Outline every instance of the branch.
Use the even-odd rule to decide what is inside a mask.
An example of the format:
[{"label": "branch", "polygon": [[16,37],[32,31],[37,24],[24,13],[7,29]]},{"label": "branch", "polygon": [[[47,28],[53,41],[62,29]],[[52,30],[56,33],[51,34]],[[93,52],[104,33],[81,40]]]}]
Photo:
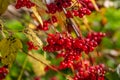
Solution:
[{"label": "branch", "polygon": [[95,10],[99,12],[99,9],[95,1],[96,0],[91,0],[92,3],[95,9]]},{"label": "branch", "polygon": [[47,66],[51,69],[61,74],[70,80],[72,80],[72,78],[68,75],[65,74],[61,72],[57,69],[48,64],[47,64],[39,59],[31,55],[29,51],[29,53],[23,52],[26,54],[37,61]]}]

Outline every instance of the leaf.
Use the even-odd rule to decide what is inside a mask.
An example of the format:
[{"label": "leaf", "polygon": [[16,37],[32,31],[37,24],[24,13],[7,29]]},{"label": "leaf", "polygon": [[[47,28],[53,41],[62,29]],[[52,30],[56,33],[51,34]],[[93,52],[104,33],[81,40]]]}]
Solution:
[{"label": "leaf", "polygon": [[18,50],[22,48],[22,44],[20,40],[12,36],[10,36],[10,37],[2,39],[0,42],[0,49],[1,55],[2,59],[1,57],[1,63],[2,61],[3,65],[7,65],[7,66],[11,67],[12,63],[15,61],[17,54]]},{"label": "leaf", "polygon": [[45,5],[43,4],[42,0],[30,0],[33,2],[38,6],[41,8],[46,10],[47,9]]},{"label": "leaf", "polygon": [[9,29],[10,30],[17,31],[21,31],[25,28],[19,21],[15,20],[9,20],[11,21],[6,21],[5,23],[5,27]]},{"label": "leaf", "polygon": [[116,71],[119,77],[120,77],[120,64],[119,64],[116,69]]},{"label": "leaf", "polygon": [[[34,71],[37,76],[40,76],[45,75],[44,67],[45,69],[46,65],[42,64],[44,63],[39,62],[28,56],[29,61],[33,64],[32,65]],[[48,64],[50,64],[50,60],[49,62],[43,55],[36,53],[30,53],[30,54],[38,59],[39,59],[45,63]]]},{"label": "leaf", "polygon": [[111,49],[112,47],[113,49],[113,42],[109,39],[111,38],[106,37],[104,39],[103,37],[102,43],[103,47]]},{"label": "leaf", "polygon": [[111,72],[109,74],[108,72],[105,76],[107,79],[104,80],[120,80],[120,79],[116,72]]},{"label": "leaf", "polygon": [[11,0],[0,0],[0,15],[4,13],[6,10],[9,4],[9,1]]},{"label": "leaf", "polygon": [[32,29],[28,28],[25,29],[25,34],[29,39],[30,41],[34,42],[34,45],[37,46],[42,47],[43,45],[42,41],[41,40]]}]

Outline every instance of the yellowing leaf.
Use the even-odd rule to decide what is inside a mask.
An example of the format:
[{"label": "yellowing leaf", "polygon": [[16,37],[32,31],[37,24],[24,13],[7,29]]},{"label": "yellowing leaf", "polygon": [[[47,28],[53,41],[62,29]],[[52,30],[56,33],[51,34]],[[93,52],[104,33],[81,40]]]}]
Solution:
[{"label": "yellowing leaf", "polygon": [[5,12],[9,4],[9,0],[0,0],[0,15]]},{"label": "yellowing leaf", "polygon": [[17,51],[22,48],[22,44],[20,40],[14,37],[10,36],[10,37],[2,39],[0,42],[0,49],[1,57],[2,57],[1,61],[3,64],[4,65],[8,65],[10,68],[15,59],[17,54]]},{"label": "yellowing leaf", "polygon": [[[40,76],[45,75],[45,70],[44,72],[45,65],[42,63],[37,61],[29,56],[28,57],[29,61],[33,64],[32,65],[34,71],[37,76]],[[46,60],[46,59],[43,55],[36,53],[30,53],[30,54],[38,59],[39,59],[45,63],[48,64],[50,64],[50,61]]]},{"label": "yellowing leaf", "polygon": [[31,28],[26,28],[25,31],[26,35],[29,39],[30,41],[34,42],[34,45],[37,46],[42,47],[43,45],[42,41],[41,40]]}]

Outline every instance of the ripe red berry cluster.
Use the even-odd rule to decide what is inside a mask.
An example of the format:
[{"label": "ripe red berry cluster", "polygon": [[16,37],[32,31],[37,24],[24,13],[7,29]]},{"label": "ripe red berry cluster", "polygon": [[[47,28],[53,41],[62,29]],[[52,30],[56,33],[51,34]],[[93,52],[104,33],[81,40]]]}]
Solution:
[{"label": "ripe red berry cluster", "polygon": [[[74,76],[73,80],[104,80],[105,78],[104,79],[105,73],[105,68],[104,64],[101,64],[93,66],[87,65],[89,64],[76,63],[76,66],[80,68],[75,68],[77,67],[73,68],[77,71],[75,76]],[[83,61],[83,63],[84,63],[84,62]]]},{"label": "ripe red berry cluster", "polygon": [[3,67],[1,67],[0,70],[0,80],[3,80],[6,76],[8,73],[8,72],[7,68]]},{"label": "ripe red berry cluster", "polygon": [[33,50],[38,50],[38,47],[36,46],[34,46],[33,42],[29,41],[27,43],[28,47],[28,51],[29,50],[35,49]]},{"label": "ripe red berry cluster", "polygon": [[95,9],[91,1],[92,0],[78,0],[78,2],[82,4],[82,6],[86,7],[90,10],[92,11],[95,10]]},{"label": "ripe red berry cluster", "polygon": [[[82,7],[73,8],[73,9],[67,11],[65,15],[66,15],[67,18],[72,18],[74,16],[79,16],[81,18],[85,15],[90,15],[91,13],[91,9],[92,11],[93,6],[90,0],[78,0],[78,2],[81,6],[82,4]],[[55,0],[55,2],[53,3],[51,3],[47,5],[48,11],[49,13],[53,14],[57,12],[58,11],[62,11],[64,7],[65,8],[66,8],[70,6],[71,6],[72,2],[71,0]]]},{"label": "ripe red berry cluster", "polygon": [[47,39],[48,45],[42,48],[45,49],[43,50],[50,52],[54,52],[58,51],[61,53],[58,53],[57,57],[63,57],[64,59],[60,64],[59,69],[63,69],[71,67],[71,66],[75,60],[76,61],[79,60],[80,56],[81,56],[81,52],[83,51],[88,54],[88,53],[93,51],[96,46],[100,43],[102,39],[105,35],[104,33],[100,32],[96,33],[98,32],[92,32],[94,33],[89,33],[86,38],[75,38],[75,39],[70,36],[64,35],[63,37],[63,35],[59,33],[55,34],[50,34]]},{"label": "ripe red berry cluster", "polygon": [[50,28],[47,27],[51,26],[49,25],[57,22],[57,18],[54,16],[52,16],[51,19],[50,19],[43,21],[43,26],[40,24],[38,25],[36,30],[41,30],[46,31]]},{"label": "ripe red berry cluster", "polygon": [[20,9],[18,8],[25,7],[30,8],[36,4],[33,3],[29,0],[17,0],[16,5],[15,4],[16,9]]},{"label": "ripe red berry cluster", "polygon": [[[74,17],[73,16],[77,16],[81,18],[85,15],[90,15],[91,13],[91,9],[92,11],[93,6],[90,0],[78,0],[78,1],[82,6],[83,7],[74,8],[76,9],[73,8],[70,13],[70,11],[67,11],[66,17],[70,16],[68,17],[70,18]],[[70,15],[74,15],[72,16]]]},{"label": "ripe red berry cluster", "polygon": [[88,54],[88,53],[93,51],[95,47],[97,47],[100,43],[102,39],[105,35],[105,33],[99,32],[91,32],[93,33],[88,33],[87,37],[83,39],[76,39],[73,43],[74,47],[83,51]]},{"label": "ripe red berry cluster", "polygon": [[70,6],[71,6],[71,0],[55,0],[55,2],[53,3],[47,4],[48,12],[52,14],[56,13],[58,11],[62,11],[62,8],[66,8]]},{"label": "ripe red berry cluster", "polygon": [[75,16],[79,16],[81,18],[85,15],[90,15],[91,13],[91,12],[88,8],[84,7],[82,7],[77,10],[73,9],[75,10],[72,10],[73,15]]}]

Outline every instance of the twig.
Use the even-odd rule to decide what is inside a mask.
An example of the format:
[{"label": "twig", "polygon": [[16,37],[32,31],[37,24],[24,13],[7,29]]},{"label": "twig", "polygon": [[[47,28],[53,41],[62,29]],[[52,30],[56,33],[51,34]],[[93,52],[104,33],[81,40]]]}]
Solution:
[{"label": "twig", "polygon": [[[78,26],[72,18],[69,18],[69,19],[72,24],[72,26],[75,32],[78,37],[82,37],[82,34],[77,26]],[[64,13],[66,14],[67,12],[65,8],[63,8]]]},{"label": "twig", "polygon": [[22,76],[23,73],[27,62],[27,58],[25,58],[22,68],[22,69],[19,76],[17,80],[21,80]]},{"label": "twig", "polygon": [[68,78],[68,77],[72,80],[72,78],[65,74],[61,72],[55,68],[48,64],[47,64],[39,59],[33,56],[29,53],[23,52],[26,54],[37,61],[47,66],[53,70],[61,74],[67,78]]},{"label": "twig", "polygon": [[91,0],[92,3],[95,9],[95,10],[99,12],[99,9],[95,1],[96,0]]},{"label": "twig", "polygon": [[93,32],[88,23],[88,21],[85,15],[83,18],[83,21],[85,25],[88,30],[88,31]]}]

